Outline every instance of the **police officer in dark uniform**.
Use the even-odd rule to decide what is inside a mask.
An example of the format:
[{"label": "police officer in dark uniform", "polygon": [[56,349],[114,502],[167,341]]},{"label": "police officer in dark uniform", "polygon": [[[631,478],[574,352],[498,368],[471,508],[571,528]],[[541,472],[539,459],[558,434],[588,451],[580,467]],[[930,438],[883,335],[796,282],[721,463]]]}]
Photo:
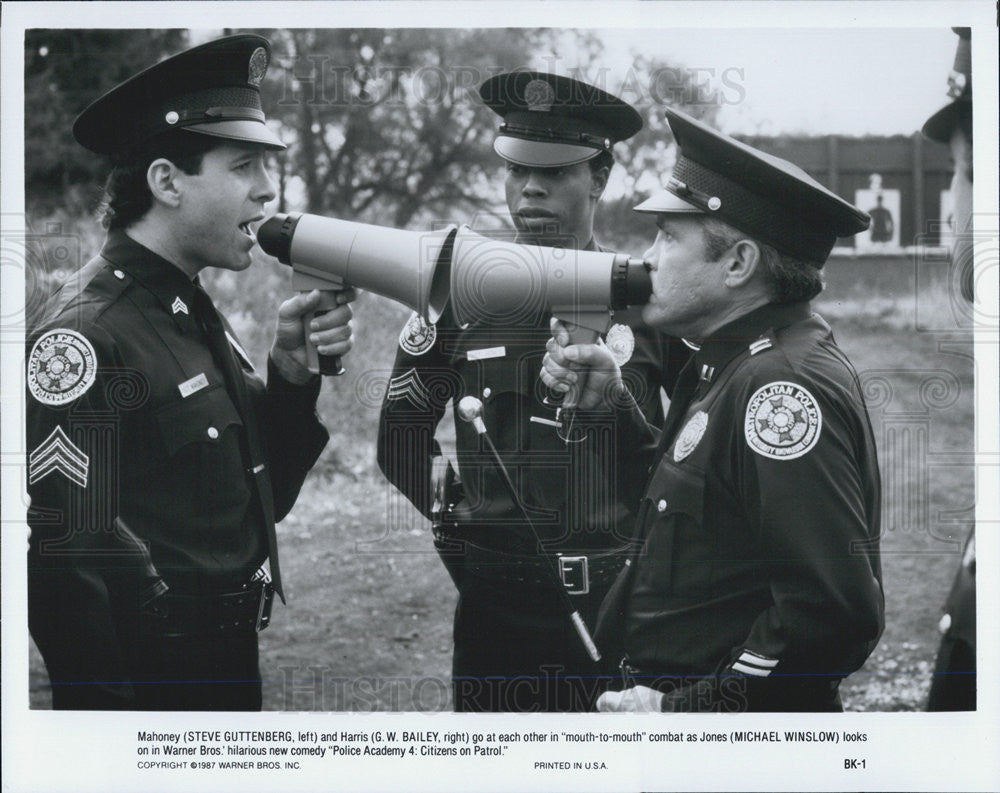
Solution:
[{"label": "police officer in dark uniform", "polygon": [[[951,101],[928,119],[921,130],[928,139],[947,144],[951,148],[954,171],[951,186],[953,201],[952,234],[952,264],[958,271],[958,281],[963,298],[971,302],[974,298],[974,267],[972,239],[972,196],[973,174],[972,145],[971,38],[971,28],[952,28],[959,37],[953,68],[948,79],[948,95]],[[928,699],[928,711],[976,710],[976,648],[975,533],[969,535],[939,626],[942,637]]]},{"label": "police officer in dark uniform", "polygon": [[[635,534],[635,553],[602,606],[595,638],[600,646],[621,658],[624,690],[604,692],[598,710],[736,711],[840,710],[838,682],[863,664],[882,633],[883,607],[879,550],[880,487],[875,444],[857,375],[823,320],[811,312],[809,300],[823,288],[819,272],[837,238],[867,229],[869,218],[790,163],[752,149],[677,111],[666,111],[680,152],[666,190],[636,208],[657,216],[658,236],[645,258],[652,263],[653,293],[642,314],[647,322],[699,346],[679,378],[662,433],[653,433],[633,410],[634,443],[655,446],[655,464],[649,470]],[[568,364],[592,366],[581,405],[596,404],[608,388],[627,397],[612,360],[598,346],[566,345],[565,330],[556,322],[542,377],[552,388],[565,388],[574,381]]]},{"label": "police officer in dark uniform", "polygon": [[[448,311],[431,327],[415,316],[405,325],[381,414],[378,449],[379,464],[389,480],[435,524],[436,544],[460,592],[454,625],[453,694],[457,711],[567,711],[588,709],[593,699],[596,667],[585,652],[562,609],[545,554],[557,558],[563,585],[585,621],[593,625],[598,605],[624,561],[624,535],[634,518],[635,504],[615,488],[617,466],[634,452],[618,444],[610,414],[605,422],[601,441],[566,442],[567,431],[537,378],[548,334],[548,316],[527,316],[516,322],[480,320],[459,328]],[[584,82],[546,73],[522,71],[494,76],[478,88],[482,101],[504,119],[493,147],[506,163],[506,199],[520,242],[567,249],[600,250],[593,236],[594,212],[613,165],[612,145],[633,135],[643,126],[639,114],[622,100]],[[636,315],[616,316],[604,342],[634,388],[641,411],[653,422],[662,415],[660,388],[669,387],[688,350],[643,326]],[[434,433],[450,398],[456,404],[467,394],[482,400],[484,423],[542,540],[540,548],[472,426],[456,419],[457,473],[445,459]]]},{"label": "police officer in dark uniform", "polygon": [[[112,161],[105,220],[109,230],[104,247],[58,294],[27,342],[27,416],[30,547],[28,556],[29,626],[49,672],[55,709],[260,710],[262,690],[256,634],[268,624],[273,593],[282,594],[274,526],[292,507],[302,483],[329,437],[314,412],[321,381],[307,370],[303,316],[318,304],[319,293],[292,298],[281,305],[265,386],[226,320],[219,315],[196,277],[206,266],[241,271],[250,266],[254,224],[275,194],[264,157],[284,145],[266,126],[258,91],[271,55],[268,41],[244,34],[211,42],[169,58],[121,84],[87,108],[73,126],[77,142]],[[343,304],[309,327],[324,353],[343,354],[350,348],[350,307]]]}]

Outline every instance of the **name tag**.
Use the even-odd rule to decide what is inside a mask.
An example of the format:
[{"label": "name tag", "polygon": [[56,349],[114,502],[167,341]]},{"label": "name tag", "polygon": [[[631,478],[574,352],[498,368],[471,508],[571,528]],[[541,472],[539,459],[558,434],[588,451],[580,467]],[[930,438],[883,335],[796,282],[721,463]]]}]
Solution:
[{"label": "name tag", "polygon": [[503,357],[507,354],[505,346],[496,347],[486,348],[475,350],[469,350],[466,354],[468,360],[472,361]]},{"label": "name tag", "polygon": [[208,386],[208,381],[205,373],[201,373],[196,376],[178,385],[178,388],[183,398],[186,398],[200,390]]}]

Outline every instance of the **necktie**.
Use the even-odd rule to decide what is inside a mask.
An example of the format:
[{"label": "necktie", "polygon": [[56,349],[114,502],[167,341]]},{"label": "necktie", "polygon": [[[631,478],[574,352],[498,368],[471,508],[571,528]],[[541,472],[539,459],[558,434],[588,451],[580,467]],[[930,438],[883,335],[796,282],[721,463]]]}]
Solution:
[{"label": "necktie", "polygon": [[672,397],[654,460],[655,466],[670,445],[677,433],[696,392],[699,383],[698,368],[693,355],[681,370],[674,388]]},{"label": "necktie", "polygon": [[[644,497],[639,510],[631,540],[632,550],[626,567],[622,570],[601,606],[595,633],[595,639],[605,652],[624,653],[624,637],[626,626],[628,601],[631,592],[632,582],[644,542],[650,501]],[[675,386],[661,436],[653,460],[653,472],[671,444],[684,418],[696,392],[699,383],[696,364],[693,356],[682,368]]]},{"label": "necktie", "polygon": [[269,474],[265,465],[255,417],[252,410],[243,373],[226,335],[225,326],[209,296],[200,287],[196,286],[194,300],[197,315],[207,336],[212,354],[222,370],[227,390],[241,417],[245,430],[245,435],[241,436],[241,448],[248,472],[252,475],[262,512],[266,531],[272,581],[274,589],[284,601],[282,588],[275,527],[273,500]]}]

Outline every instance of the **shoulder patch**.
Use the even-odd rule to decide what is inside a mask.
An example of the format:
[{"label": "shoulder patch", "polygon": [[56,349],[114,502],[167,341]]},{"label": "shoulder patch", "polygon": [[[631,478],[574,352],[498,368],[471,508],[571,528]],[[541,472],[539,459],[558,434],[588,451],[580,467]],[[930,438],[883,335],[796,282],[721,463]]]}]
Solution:
[{"label": "shoulder patch", "polygon": [[84,394],[93,384],[96,378],[97,360],[94,348],[84,336],[76,331],[64,328],[59,328],[47,332],[36,341],[29,355],[27,370],[28,387],[33,397],[41,403],[55,406],[68,404]]},{"label": "shoulder patch", "polygon": [[781,460],[795,459],[806,454],[817,444],[822,428],[822,416],[818,403],[808,390],[791,382],[776,381],[759,388],[752,396],[747,405],[744,430],[747,443],[755,452],[770,459]]},{"label": "shoulder patch", "polygon": [[679,434],[674,444],[673,455],[674,462],[679,462],[690,454],[700,441],[707,427],[708,421],[708,414],[703,411],[697,411],[687,422]]},{"label": "shoulder patch", "polygon": [[618,366],[622,366],[631,359],[635,346],[635,339],[632,329],[627,325],[618,323],[613,325],[606,334],[606,345],[611,352]]},{"label": "shoulder patch", "polygon": [[435,324],[427,324],[418,313],[414,312],[401,331],[399,338],[399,345],[403,350],[412,355],[421,355],[427,352],[433,345],[436,339],[437,332]]}]

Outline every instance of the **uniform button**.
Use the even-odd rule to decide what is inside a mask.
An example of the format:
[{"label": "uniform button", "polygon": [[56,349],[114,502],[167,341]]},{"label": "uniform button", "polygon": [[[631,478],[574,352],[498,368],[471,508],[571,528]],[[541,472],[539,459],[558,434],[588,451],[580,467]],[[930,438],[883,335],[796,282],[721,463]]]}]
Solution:
[{"label": "uniform button", "polygon": [[219,437],[219,431],[214,427],[210,426],[207,430],[208,437],[214,440]]},{"label": "uniform button", "polygon": [[119,269],[117,269],[113,272],[114,276],[120,280],[122,280],[126,277],[123,271]]},{"label": "uniform button", "polygon": [[483,396],[484,398],[488,398],[490,397],[492,392],[490,388],[486,386],[483,390]]},{"label": "uniform button", "polygon": [[658,511],[662,513],[666,511],[668,505],[666,499],[660,499],[657,504]]},{"label": "uniform button", "polygon": [[939,632],[943,635],[947,634],[951,626],[952,620],[950,614],[945,613],[942,617],[939,623],[938,628]]}]

